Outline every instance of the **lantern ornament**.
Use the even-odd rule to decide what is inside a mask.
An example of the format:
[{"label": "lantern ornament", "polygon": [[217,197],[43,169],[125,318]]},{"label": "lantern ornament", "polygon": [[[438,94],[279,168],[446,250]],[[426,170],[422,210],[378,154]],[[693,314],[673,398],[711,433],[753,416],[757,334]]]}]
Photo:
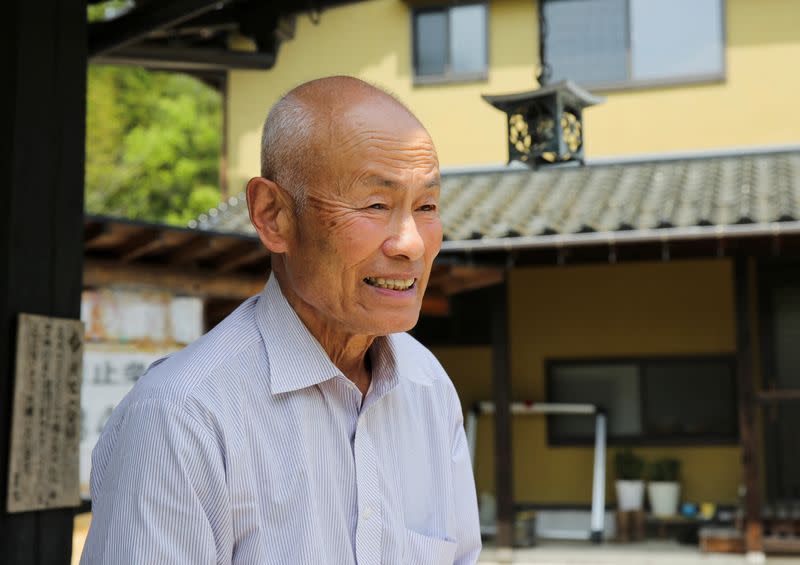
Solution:
[{"label": "lantern ornament", "polygon": [[605,99],[591,94],[570,81],[566,80],[531,91],[509,95],[483,96],[485,100],[508,115],[508,134],[509,162],[519,161],[535,168],[540,165],[554,164],[573,161],[584,163],[583,108],[602,103]]}]

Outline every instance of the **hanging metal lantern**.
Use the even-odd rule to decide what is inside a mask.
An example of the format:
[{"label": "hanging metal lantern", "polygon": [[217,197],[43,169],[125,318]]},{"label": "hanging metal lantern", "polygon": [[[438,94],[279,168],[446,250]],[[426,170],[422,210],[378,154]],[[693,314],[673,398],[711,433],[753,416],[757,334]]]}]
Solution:
[{"label": "hanging metal lantern", "polygon": [[519,161],[533,167],[575,161],[584,162],[583,108],[604,102],[605,98],[594,96],[571,81],[566,80],[531,91],[514,94],[492,96],[484,95],[484,100],[506,113],[508,120],[508,134],[509,162]]}]

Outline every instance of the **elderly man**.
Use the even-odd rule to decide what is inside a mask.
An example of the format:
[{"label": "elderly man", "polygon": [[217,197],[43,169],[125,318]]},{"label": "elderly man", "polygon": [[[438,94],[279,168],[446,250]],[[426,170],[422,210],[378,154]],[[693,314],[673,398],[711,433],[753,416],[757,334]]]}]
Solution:
[{"label": "elderly man", "polygon": [[391,96],[354,78],[332,77],[300,85],[274,105],[263,128],[262,176],[248,182],[247,197],[251,220],[272,259],[272,274],[263,292],[243,304],[211,332],[182,351],[154,365],[113,413],[93,454],[92,487],[94,517],[81,563],[142,564],[367,565],[475,563],[480,549],[476,499],[459,401],[451,381],[431,353],[404,332],[415,326],[433,261],[440,248],[442,232],[438,211],[440,177],[435,147],[421,123]]}]

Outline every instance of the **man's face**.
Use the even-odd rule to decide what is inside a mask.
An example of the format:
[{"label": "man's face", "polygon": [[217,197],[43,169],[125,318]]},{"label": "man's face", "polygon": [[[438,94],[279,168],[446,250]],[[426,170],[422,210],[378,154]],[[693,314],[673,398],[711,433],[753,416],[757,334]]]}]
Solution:
[{"label": "man's face", "polygon": [[386,102],[355,107],[343,116],[331,135],[331,149],[307,193],[307,205],[297,218],[297,226],[285,257],[287,274],[305,322],[354,335],[382,335],[411,329],[416,323],[433,261],[441,246],[442,230],[439,214],[439,168],[433,144],[424,129],[402,111]]}]

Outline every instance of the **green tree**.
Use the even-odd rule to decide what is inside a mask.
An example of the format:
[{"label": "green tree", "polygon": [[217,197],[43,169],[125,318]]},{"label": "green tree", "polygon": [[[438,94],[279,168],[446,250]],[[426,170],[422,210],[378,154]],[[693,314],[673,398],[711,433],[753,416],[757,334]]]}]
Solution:
[{"label": "green tree", "polygon": [[155,72],[135,67],[92,66],[89,70],[87,112],[86,208],[91,213],[184,225],[219,202],[219,168],[222,127],[221,96],[216,91],[193,78],[182,74]]},{"label": "green tree", "polygon": [[111,19],[131,9],[134,5],[134,0],[108,0],[87,6],[87,18],[90,23]]}]

